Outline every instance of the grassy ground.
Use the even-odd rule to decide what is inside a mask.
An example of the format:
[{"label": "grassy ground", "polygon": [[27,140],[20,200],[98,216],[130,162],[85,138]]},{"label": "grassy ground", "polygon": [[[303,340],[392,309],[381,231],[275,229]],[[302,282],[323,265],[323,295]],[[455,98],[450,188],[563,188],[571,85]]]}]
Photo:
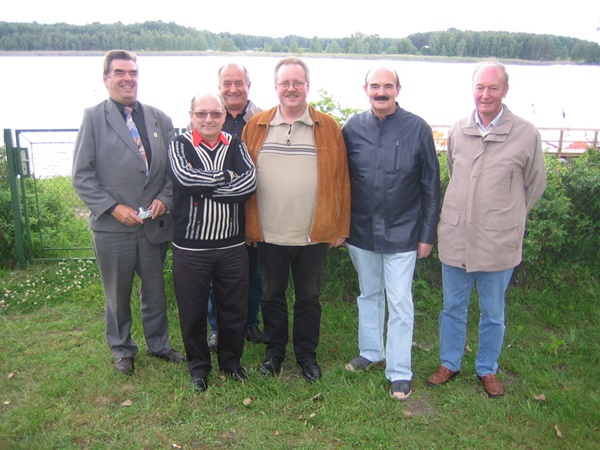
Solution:
[{"label": "grassy ground", "polygon": [[[137,310],[134,322],[135,338],[142,349],[136,359],[136,374],[130,378],[116,373],[103,334],[103,296],[94,263],[77,262],[34,267],[27,271],[0,274],[0,449],[86,448],[105,449],[218,448],[281,449],[387,448],[578,449],[597,448],[600,441],[600,392],[596,386],[600,377],[599,281],[586,282],[565,292],[533,292],[515,288],[510,290],[507,309],[507,330],[500,375],[508,392],[502,399],[488,399],[474,373],[474,356],[477,348],[476,327],[478,312],[475,303],[471,306],[468,345],[461,375],[447,385],[431,389],[425,381],[437,365],[437,321],[441,300],[436,283],[417,278],[415,288],[417,313],[413,352],[413,394],[406,403],[390,399],[382,366],[362,374],[346,372],[342,366],[357,353],[357,311],[353,299],[356,288],[352,272],[331,272],[324,288],[323,319],[319,359],[324,371],[323,380],[311,385],[304,381],[289,355],[280,378],[265,378],[257,371],[265,347],[247,343],[242,362],[250,372],[250,383],[240,384],[224,378],[214,369],[209,390],[201,395],[192,391],[186,366],[166,363],[146,355]],[[171,334],[175,349],[182,349],[174,297],[169,288]]]}]

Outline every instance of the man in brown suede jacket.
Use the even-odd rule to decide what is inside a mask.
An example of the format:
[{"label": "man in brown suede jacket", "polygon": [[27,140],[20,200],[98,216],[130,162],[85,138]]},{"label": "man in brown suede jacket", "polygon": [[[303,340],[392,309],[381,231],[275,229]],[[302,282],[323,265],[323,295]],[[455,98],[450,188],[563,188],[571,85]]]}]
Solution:
[{"label": "man in brown suede jacket", "polygon": [[292,57],[279,61],[275,68],[275,86],[280,102],[278,106],[257,114],[246,124],[242,137],[257,168],[257,194],[246,203],[246,242],[258,242],[259,260],[263,274],[263,294],[261,305],[264,326],[263,341],[266,345],[266,354],[260,369],[264,375],[274,375],[280,372],[288,339],[288,318],[286,293],[291,267],[295,291],[293,340],[295,357],[307,382],[314,382],[323,375],[315,357],[319,339],[321,311],[319,296],[321,279],[328,248],[340,246],[349,235],[350,209],[350,189],[346,151],[340,128],[333,118],[310,107],[306,101],[310,83],[308,66],[301,59]]}]

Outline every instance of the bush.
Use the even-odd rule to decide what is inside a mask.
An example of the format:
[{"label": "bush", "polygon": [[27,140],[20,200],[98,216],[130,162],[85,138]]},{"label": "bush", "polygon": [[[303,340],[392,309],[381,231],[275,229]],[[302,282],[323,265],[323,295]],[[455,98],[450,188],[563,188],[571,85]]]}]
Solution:
[{"label": "bush", "polygon": [[[600,258],[600,151],[590,148],[584,155],[571,161],[560,160],[550,155],[546,156],[547,185],[544,194],[529,213],[523,245],[523,261],[516,269],[514,279],[516,283],[544,286],[565,287],[597,272]],[[447,163],[445,155],[440,155],[440,164],[442,199],[449,181]]]},{"label": "bush", "polygon": [[585,154],[569,163],[551,156],[546,157],[547,179],[547,186],[543,196],[529,214],[523,251],[523,262],[516,272],[516,279],[520,282],[526,282],[547,285],[563,286],[577,281],[587,274],[596,272],[600,255],[600,155],[596,149],[589,149]]},{"label": "bush", "polygon": [[[29,221],[32,246],[31,252],[36,258],[41,255],[45,258],[59,257],[64,256],[64,250],[48,250],[49,248],[58,249],[91,248],[91,238],[86,218],[78,215],[80,210],[84,210],[87,217],[87,210],[72,189],[69,177],[56,177],[47,179],[25,179],[25,184],[29,199],[28,203]],[[0,269],[9,269],[15,266],[17,262],[17,252],[16,237],[9,183],[8,165],[4,146],[0,150]],[[85,256],[93,256],[91,249]]]},{"label": "bush", "polygon": [[1,147],[0,150],[0,269],[7,269],[13,266],[16,262],[16,251],[15,232],[10,193],[8,178],[8,166],[5,147]]}]

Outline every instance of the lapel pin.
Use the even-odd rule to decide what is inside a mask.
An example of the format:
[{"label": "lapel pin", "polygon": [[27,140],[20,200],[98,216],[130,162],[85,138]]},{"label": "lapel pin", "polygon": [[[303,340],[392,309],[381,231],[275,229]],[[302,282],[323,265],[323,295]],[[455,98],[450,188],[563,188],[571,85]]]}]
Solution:
[{"label": "lapel pin", "polygon": [[154,137],[157,138],[158,137],[158,133],[156,132],[154,132]]}]

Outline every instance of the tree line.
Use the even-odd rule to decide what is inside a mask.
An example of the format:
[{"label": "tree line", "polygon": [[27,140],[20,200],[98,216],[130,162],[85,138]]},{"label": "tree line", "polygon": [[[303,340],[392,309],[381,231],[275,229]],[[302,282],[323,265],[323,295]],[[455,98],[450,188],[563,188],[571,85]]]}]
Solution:
[{"label": "tree line", "polygon": [[291,35],[282,38],[226,33],[217,33],[180,26],[173,22],[150,21],[128,25],[120,23],[110,24],[95,23],[81,26],[62,23],[52,24],[0,22],[0,51],[107,51],[116,47],[138,52],[145,51],[190,51],[310,53],[374,55],[418,55],[475,58],[493,57],[531,61],[568,61],[587,64],[600,64],[600,47],[597,43],[569,37],[497,31],[463,31],[452,28],[445,31],[436,31],[412,34],[404,38],[383,38],[378,35],[368,35],[358,32],[349,37],[337,38],[302,37]]}]

